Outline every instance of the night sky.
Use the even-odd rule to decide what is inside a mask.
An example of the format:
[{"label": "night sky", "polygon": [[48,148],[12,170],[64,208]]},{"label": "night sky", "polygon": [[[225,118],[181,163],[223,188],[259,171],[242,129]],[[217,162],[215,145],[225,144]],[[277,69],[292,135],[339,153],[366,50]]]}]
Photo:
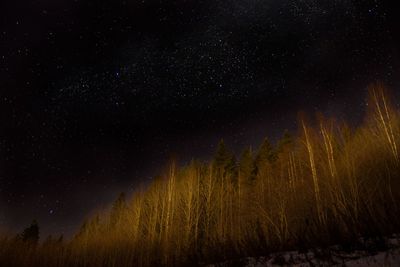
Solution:
[{"label": "night sky", "polygon": [[238,153],[246,145],[257,146],[266,135],[275,141],[286,128],[295,132],[297,111],[302,110],[312,114],[317,111],[356,123],[360,121],[365,105],[366,86],[380,79],[395,91],[400,85],[399,29],[395,9],[389,2],[374,0],[131,0],[122,1],[64,0],[1,0],[0,8],[0,227],[18,232],[33,219],[37,219],[44,235],[64,233],[69,237],[87,215],[110,204],[122,190],[130,194],[142,183],[147,184],[162,170],[171,156],[176,156],[182,164],[193,158],[209,159],[221,137]]}]

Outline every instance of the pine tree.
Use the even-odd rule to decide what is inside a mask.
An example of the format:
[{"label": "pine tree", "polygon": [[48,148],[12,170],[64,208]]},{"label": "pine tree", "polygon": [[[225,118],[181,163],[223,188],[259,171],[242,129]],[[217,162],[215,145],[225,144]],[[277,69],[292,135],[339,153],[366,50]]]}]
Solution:
[{"label": "pine tree", "polygon": [[231,155],[227,148],[223,139],[222,138],[218,145],[214,159],[213,163],[213,167],[216,169],[220,168],[224,169],[228,163],[231,159]]},{"label": "pine tree", "polygon": [[75,236],[74,239],[78,239],[82,238],[86,235],[87,235],[89,227],[89,225],[88,220],[85,220],[80,227],[79,230]]},{"label": "pine tree", "polygon": [[271,144],[268,139],[269,138],[265,138],[259,149],[255,159],[255,163],[257,170],[258,171],[259,171],[265,167],[268,163],[272,163],[276,158],[276,157],[273,146]]},{"label": "pine tree", "polygon": [[281,139],[280,139],[278,143],[277,154],[281,153],[289,146],[293,143],[293,139],[291,135],[288,130],[285,130],[283,135]]},{"label": "pine tree", "polygon": [[57,240],[58,245],[59,244],[62,244],[64,239],[64,235],[62,233]]},{"label": "pine tree", "polygon": [[237,183],[238,175],[237,164],[237,160],[234,154],[232,152],[230,159],[227,164],[225,168],[225,172],[229,175],[230,179],[233,184]]},{"label": "pine tree", "polygon": [[122,219],[123,213],[126,209],[126,198],[124,193],[122,191],[114,203],[111,210],[110,216],[110,220],[111,226],[114,226]]},{"label": "pine tree", "polygon": [[25,229],[24,230],[21,235],[21,237],[24,242],[28,242],[32,244],[37,244],[39,240],[39,228],[38,224],[36,220],[33,220],[33,221],[30,226]]},{"label": "pine tree", "polygon": [[242,153],[239,165],[239,174],[242,180],[248,183],[253,181],[255,178],[255,167],[251,148],[247,148]]},{"label": "pine tree", "polygon": [[235,175],[236,163],[236,159],[234,155],[231,151],[229,151],[225,144],[223,140],[221,140],[217,148],[212,165],[214,171],[216,172],[217,176],[222,175],[222,176],[226,176],[228,174],[232,176],[232,179]]}]

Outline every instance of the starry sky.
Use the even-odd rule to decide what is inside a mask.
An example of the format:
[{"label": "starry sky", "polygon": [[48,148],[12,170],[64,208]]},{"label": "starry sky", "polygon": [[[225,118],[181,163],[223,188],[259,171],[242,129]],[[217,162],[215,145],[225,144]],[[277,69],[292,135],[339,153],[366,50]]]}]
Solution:
[{"label": "starry sky", "polygon": [[95,1],[91,0],[16,0],[0,2],[0,228],[19,231],[33,219],[38,219],[43,235],[63,233],[70,236],[86,216],[107,206],[122,191],[130,194],[142,183],[146,184],[162,170],[170,157],[175,155],[182,164],[193,158],[208,159],[222,137],[236,153],[246,145],[257,146],[266,135],[275,141],[286,128],[295,132],[297,111],[302,110],[312,114],[317,111],[356,123],[361,120],[365,104],[366,86],[380,79],[394,90],[399,87],[399,58],[400,36],[394,7],[389,1],[369,0],[156,0]]}]

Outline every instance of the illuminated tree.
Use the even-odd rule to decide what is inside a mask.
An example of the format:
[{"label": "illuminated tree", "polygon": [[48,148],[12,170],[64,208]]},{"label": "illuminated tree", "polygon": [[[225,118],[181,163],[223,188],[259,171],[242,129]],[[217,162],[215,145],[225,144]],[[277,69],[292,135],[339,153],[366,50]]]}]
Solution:
[{"label": "illuminated tree", "polygon": [[115,226],[122,218],[123,214],[126,209],[126,198],[124,193],[120,193],[120,194],[114,203],[110,214],[110,220],[111,226]]},{"label": "illuminated tree", "polygon": [[239,168],[239,172],[240,180],[245,183],[249,183],[255,180],[255,167],[253,158],[253,154],[251,148],[246,148],[243,152],[240,159]]}]

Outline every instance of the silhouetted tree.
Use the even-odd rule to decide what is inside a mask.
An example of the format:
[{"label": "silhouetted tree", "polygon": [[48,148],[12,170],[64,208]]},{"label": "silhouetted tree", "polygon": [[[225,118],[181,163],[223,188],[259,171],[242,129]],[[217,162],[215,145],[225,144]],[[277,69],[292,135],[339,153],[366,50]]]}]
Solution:
[{"label": "silhouetted tree", "polygon": [[21,239],[25,242],[28,242],[36,245],[38,243],[39,239],[39,228],[38,224],[36,220],[33,220],[33,221],[30,226],[25,229],[24,230],[21,235]]},{"label": "silhouetted tree", "polygon": [[223,140],[221,140],[218,145],[214,159],[212,164],[213,168],[217,175],[217,177],[220,176],[224,176],[228,174],[228,173],[231,174],[232,178],[233,178],[235,172],[236,166],[236,159],[234,155],[231,151],[229,151],[225,144]]},{"label": "silhouetted tree", "polygon": [[281,153],[289,146],[293,143],[293,139],[291,135],[288,130],[285,130],[281,139],[279,140],[277,148],[277,152],[278,154]]},{"label": "silhouetted tree", "polygon": [[214,159],[213,164],[215,168],[224,168],[231,159],[231,156],[225,144],[224,140],[221,139],[218,145]]},{"label": "silhouetted tree", "polygon": [[57,242],[58,243],[60,244],[63,243],[64,238],[63,234],[61,234],[58,239]]},{"label": "silhouetted tree", "polygon": [[231,174],[232,175],[236,172],[237,162],[235,155],[232,153],[230,153],[230,157],[225,167],[225,171]]},{"label": "silhouetted tree", "polygon": [[268,163],[272,163],[276,158],[276,155],[273,147],[269,141],[268,138],[265,138],[258,151],[255,160],[256,173],[258,173],[265,168]]}]

